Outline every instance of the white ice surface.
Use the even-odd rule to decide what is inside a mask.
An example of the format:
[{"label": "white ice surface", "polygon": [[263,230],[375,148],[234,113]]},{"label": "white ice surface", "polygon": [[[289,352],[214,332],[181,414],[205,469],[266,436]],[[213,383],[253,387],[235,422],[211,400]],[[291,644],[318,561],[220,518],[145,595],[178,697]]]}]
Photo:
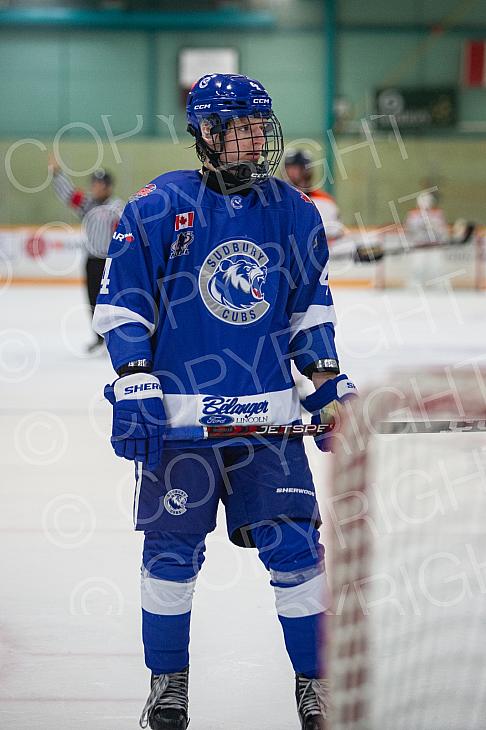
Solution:
[{"label": "white ice surface", "polygon": [[[0,641],[0,727],[4,730],[79,730],[125,730],[135,728],[149,687],[140,641],[139,570],[142,535],[131,531],[132,466],[114,456],[108,441],[110,408],[102,399],[102,386],[113,378],[108,358],[88,359],[81,354],[90,337],[83,290],[71,287],[17,287],[0,291],[1,486]],[[293,676],[285,651],[267,576],[254,551],[244,551],[229,545],[222,520],[208,540],[207,560],[198,582],[192,621],[190,692],[192,730],[241,730],[251,727],[273,730],[298,730],[293,693]],[[335,297],[339,319],[338,340],[342,366],[360,385],[379,382],[384,372],[397,365],[420,369],[429,364],[457,364],[469,358],[486,358],[484,295],[433,293],[423,299],[418,291],[387,293],[337,289]],[[320,498],[324,502],[328,459],[309,444],[309,452]]]}]

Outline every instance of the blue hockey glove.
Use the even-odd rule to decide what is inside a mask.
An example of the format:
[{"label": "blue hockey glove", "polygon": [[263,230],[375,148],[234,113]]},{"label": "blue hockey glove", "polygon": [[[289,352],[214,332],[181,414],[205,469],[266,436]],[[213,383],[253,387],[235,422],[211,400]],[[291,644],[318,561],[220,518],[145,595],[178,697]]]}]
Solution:
[{"label": "blue hockey glove", "polygon": [[118,379],[111,385],[106,385],[104,391],[105,398],[113,405],[113,420],[111,442],[116,454],[129,460],[140,461],[149,468],[155,468],[160,463],[163,447],[163,436],[166,429],[166,417],[163,401],[163,396],[159,380],[154,375],[140,372],[124,376]]},{"label": "blue hockey glove", "polygon": [[[327,424],[331,426],[339,425],[341,404],[348,399],[358,397],[356,386],[349,380],[347,375],[341,374],[334,378],[328,380],[321,385],[317,390],[302,401],[302,406],[312,414],[311,424]],[[328,435],[321,435],[314,437],[319,448],[323,451],[330,451],[332,443],[332,429]]]}]

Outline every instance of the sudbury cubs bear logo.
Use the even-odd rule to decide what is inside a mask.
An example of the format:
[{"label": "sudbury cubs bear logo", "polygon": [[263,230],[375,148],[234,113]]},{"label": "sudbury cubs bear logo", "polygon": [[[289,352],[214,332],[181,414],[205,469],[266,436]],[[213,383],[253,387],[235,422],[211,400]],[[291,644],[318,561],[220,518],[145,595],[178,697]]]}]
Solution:
[{"label": "sudbury cubs bear logo", "polygon": [[240,255],[235,255],[223,260],[219,265],[209,282],[208,288],[211,295],[218,303],[236,310],[248,309],[258,302],[264,299],[262,287],[266,280],[267,270],[266,266],[260,267],[250,256]]},{"label": "sudbury cubs bear logo", "polygon": [[206,306],[214,316],[228,323],[240,325],[249,324],[261,318],[266,312],[270,305],[265,299],[264,287],[267,277],[267,266],[268,258],[260,247],[248,240],[233,240],[218,245],[208,256],[202,265],[199,280],[199,285],[201,296]]},{"label": "sudbury cubs bear logo", "polygon": [[187,510],[186,506],[188,498],[188,494],[184,491],[180,489],[171,489],[165,496],[163,502],[166,509],[170,514],[176,516],[184,514]]}]

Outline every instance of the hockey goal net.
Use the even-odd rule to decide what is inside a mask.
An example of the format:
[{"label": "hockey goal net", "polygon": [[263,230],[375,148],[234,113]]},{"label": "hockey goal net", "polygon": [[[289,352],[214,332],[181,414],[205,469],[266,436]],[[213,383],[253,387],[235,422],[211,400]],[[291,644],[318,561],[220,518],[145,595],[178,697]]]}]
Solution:
[{"label": "hockey goal net", "polygon": [[[333,599],[327,626],[327,653],[332,690],[332,730],[478,730],[483,727],[486,702],[486,548],[486,372],[471,364],[411,375],[401,374],[384,387],[367,393],[349,412],[336,439],[333,488],[329,503],[328,571]],[[400,433],[384,433],[392,420]]]}]

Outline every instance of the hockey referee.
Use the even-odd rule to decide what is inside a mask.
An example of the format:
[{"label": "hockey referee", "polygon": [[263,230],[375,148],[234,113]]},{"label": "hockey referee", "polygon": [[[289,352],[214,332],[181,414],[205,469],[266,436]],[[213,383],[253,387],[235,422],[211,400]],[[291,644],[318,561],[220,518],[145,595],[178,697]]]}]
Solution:
[{"label": "hockey referee", "polygon": [[[53,174],[53,187],[59,199],[71,208],[81,220],[84,233],[84,245],[87,251],[86,268],[86,282],[87,292],[92,314],[95,307],[108,249],[113,233],[117,226],[124,207],[124,202],[120,199],[113,196],[113,178],[111,174],[103,169],[98,169],[92,173],[89,193],[75,188],[71,180],[61,169],[55,157],[51,156],[49,160],[49,167]],[[95,354],[104,347],[104,340],[100,335],[96,335],[96,340],[87,347],[88,354]]]}]

